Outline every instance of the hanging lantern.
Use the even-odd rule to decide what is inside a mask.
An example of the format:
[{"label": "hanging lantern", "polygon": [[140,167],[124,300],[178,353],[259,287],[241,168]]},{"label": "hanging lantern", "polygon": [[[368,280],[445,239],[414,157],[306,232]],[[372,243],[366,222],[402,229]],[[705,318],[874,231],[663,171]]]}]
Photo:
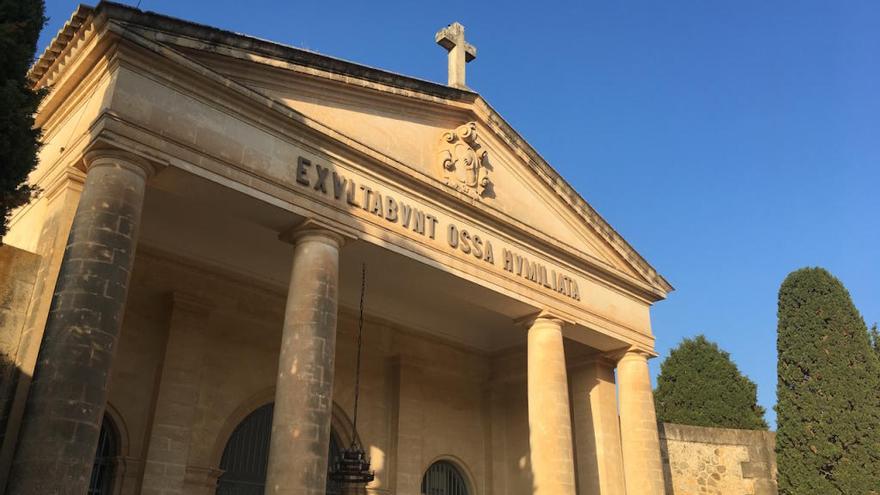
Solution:
[{"label": "hanging lantern", "polygon": [[340,457],[336,460],[330,474],[330,478],[334,481],[344,484],[356,484],[365,485],[374,480],[375,474],[370,469],[370,461],[361,447],[354,442],[351,446],[342,450]]},{"label": "hanging lantern", "polygon": [[344,485],[359,485],[363,487],[368,483],[374,480],[376,474],[370,468],[370,462],[358,440],[357,425],[361,359],[363,334],[364,314],[365,280],[365,264],[362,264],[362,283],[361,287],[357,351],[355,373],[354,404],[352,430],[352,440],[350,446],[342,450],[339,457],[335,459],[329,474],[330,479]]}]

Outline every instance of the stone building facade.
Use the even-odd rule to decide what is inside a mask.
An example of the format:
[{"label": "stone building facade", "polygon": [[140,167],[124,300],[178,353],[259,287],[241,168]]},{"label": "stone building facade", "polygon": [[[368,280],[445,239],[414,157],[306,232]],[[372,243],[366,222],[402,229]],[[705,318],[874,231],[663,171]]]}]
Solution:
[{"label": "stone building facade", "polygon": [[[655,355],[649,308],[673,289],[465,82],[465,64],[477,55],[457,23],[437,33],[437,42],[449,51],[449,85],[431,83],[113,3],[78,8],[30,72],[35,86],[50,88],[37,119],[46,137],[32,181],[44,191],[39,199],[15,213],[0,262],[14,277],[4,287],[3,347],[12,364],[4,378],[3,444],[0,450],[0,492],[15,494],[84,493],[145,494],[275,493],[322,494],[345,490],[326,476],[335,454],[355,441],[368,453],[375,476],[366,491],[377,494],[663,494],[664,480],[647,360]],[[366,282],[357,428],[353,424],[362,268]]]}]

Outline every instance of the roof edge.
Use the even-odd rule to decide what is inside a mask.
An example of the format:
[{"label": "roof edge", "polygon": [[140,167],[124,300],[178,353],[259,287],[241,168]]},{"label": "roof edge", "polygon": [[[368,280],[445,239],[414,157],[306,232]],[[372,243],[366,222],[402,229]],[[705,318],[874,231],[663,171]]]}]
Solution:
[{"label": "roof edge", "polygon": [[40,56],[36,60],[28,72],[27,77],[33,84],[37,84],[56,61],[58,57],[64,50],[69,42],[80,28],[88,17],[94,13],[94,8],[88,5],[80,4],[71,16],[65,23]]},{"label": "roof edge", "polygon": [[82,5],[77,9],[77,13],[81,11],[107,15],[109,19],[162,31],[172,31],[176,34],[189,36],[213,43],[230,46],[274,58],[286,60],[293,63],[338,74],[342,74],[378,83],[452,100],[472,100],[477,93],[466,89],[454,88],[446,85],[369,66],[318,53],[313,51],[259,38],[150,11],[144,11],[131,6],[109,1],[103,0],[94,7]]},{"label": "roof edge", "polygon": [[516,142],[507,142],[510,146],[521,149],[528,158],[529,166],[538,168],[537,172],[555,192],[568,202],[576,214],[596,230],[625,260],[633,265],[649,283],[667,294],[675,290],[673,286],[587,201],[545,158],[514,128],[504,118],[482,95],[477,95],[479,102],[486,106],[486,111],[495,121],[490,123],[498,126],[498,129],[492,129],[503,139],[509,141],[510,134],[516,138]]}]

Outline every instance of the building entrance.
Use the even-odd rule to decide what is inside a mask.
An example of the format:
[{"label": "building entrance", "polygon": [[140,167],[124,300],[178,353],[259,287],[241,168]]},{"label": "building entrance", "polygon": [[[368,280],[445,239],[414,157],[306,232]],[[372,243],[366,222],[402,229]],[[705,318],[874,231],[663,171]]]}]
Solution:
[{"label": "building entrance", "polygon": [[[274,402],[260,407],[247,416],[236,428],[228,440],[221,459],[220,468],[224,471],[218,482],[216,495],[263,495],[265,489]],[[331,430],[328,467],[339,456],[340,444],[336,431]],[[328,477],[326,494],[335,495],[340,493],[339,486]]]}]

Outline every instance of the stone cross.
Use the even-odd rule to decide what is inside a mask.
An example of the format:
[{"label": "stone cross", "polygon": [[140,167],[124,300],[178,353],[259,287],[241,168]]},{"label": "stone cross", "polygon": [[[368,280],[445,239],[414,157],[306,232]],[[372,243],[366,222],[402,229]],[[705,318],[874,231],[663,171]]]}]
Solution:
[{"label": "stone cross", "polygon": [[457,88],[464,89],[468,89],[465,82],[465,64],[476,58],[476,47],[466,42],[464,34],[464,26],[457,22],[454,22],[436,33],[434,40],[448,51],[448,85]]}]

